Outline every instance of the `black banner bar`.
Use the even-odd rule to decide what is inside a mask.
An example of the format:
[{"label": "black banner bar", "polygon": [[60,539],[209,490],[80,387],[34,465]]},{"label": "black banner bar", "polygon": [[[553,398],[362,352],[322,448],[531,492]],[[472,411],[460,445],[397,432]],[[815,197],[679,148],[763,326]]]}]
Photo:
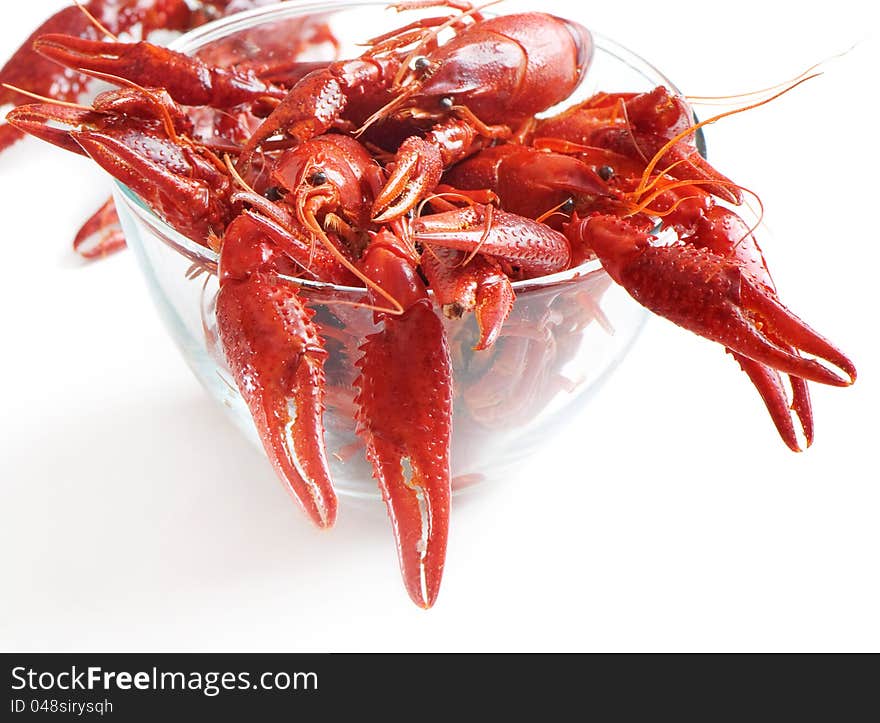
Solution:
[{"label": "black banner bar", "polygon": [[206,719],[217,714],[224,720],[260,720],[316,714],[322,720],[337,720],[330,712],[358,710],[383,719],[421,719],[421,712],[447,711],[452,720],[471,719],[475,706],[495,714],[537,704],[544,713],[538,720],[556,719],[545,714],[571,712],[580,720],[602,711],[599,720],[643,720],[643,713],[699,714],[701,721],[747,714],[749,721],[770,714],[789,719],[794,712],[827,713],[835,720],[859,720],[860,700],[875,688],[877,657],[862,658],[863,665],[841,665],[837,657],[778,655],[759,656],[653,655],[278,654],[0,654],[6,695],[0,702],[0,720],[114,720],[118,721]]}]

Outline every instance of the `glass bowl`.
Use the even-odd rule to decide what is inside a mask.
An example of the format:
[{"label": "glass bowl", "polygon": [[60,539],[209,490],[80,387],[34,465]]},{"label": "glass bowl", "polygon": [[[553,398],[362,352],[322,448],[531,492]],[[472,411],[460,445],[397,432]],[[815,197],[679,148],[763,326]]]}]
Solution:
[{"label": "glass bowl", "polygon": [[[608,278],[596,260],[557,275],[514,283],[517,299],[500,339],[489,351],[472,352],[477,327],[471,314],[459,320],[443,319],[450,343],[454,374],[454,413],[451,463],[454,489],[459,492],[481,483],[503,480],[520,460],[540,454],[543,443],[596,391],[629,350],[648,314]],[[226,366],[218,343],[214,306],[218,289],[216,253],[174,231],[153,213],[126,186],[116,184],[115,201],[128,244],[134,252],[165,325],[196,377],[247,438],[260,447],[256,428]],[[230,62],[259,53],[258,34],[280,26],[314,34],[316,41],[301,49],[300,60],[326,60],[357,55],[363,50],[355,44],[400,25],[422,12],[399,14],[387,9],[384,2],[368,1],[322,4],[294,1],[257,9],[207,25],[177,39],[171,46],[183,52]],[[355,430],[353,391],[359,346],[365,336],[375,330],[371,311],[334,303],[340,300],[364,302],[365,290],[291,279],[315,313],[328,344],[326,440],[334,483],[339,494],[380,498]],[[589,74],[568,104],[580,101],[599,90],[644,91],[659,85],[675,86],[647,62],[600,34],[594,34],[595,56]],[[323,40],[320,30],[326,22],[341,42],[340,49]],[[541,9],[553,12],[552,4]]]}]

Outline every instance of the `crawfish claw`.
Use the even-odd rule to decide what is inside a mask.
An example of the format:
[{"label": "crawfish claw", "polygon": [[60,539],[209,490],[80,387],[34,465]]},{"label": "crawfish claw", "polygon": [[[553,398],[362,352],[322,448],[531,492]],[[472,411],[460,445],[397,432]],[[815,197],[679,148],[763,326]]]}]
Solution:
[{"label": "crawfish claw", "polygon": [[95,259],[107,256],[126,247],[126,242],[115,207],[114,200],[110,198],[85,222],[76,235],[73,244],[73,249],[83,257],[87,259]]},{"label": "crawfish claw", "polygon": [[98,118],[98,114],[90,111],[49,103],[32,103],[18,106],[7,113],[5,121],[17,132],[24,132],[71,152],[83,155],[87,154],[70,135],[70,131],[80,127],[92,125]]},{"label": "crawfish claw", "polygon": [[522,278],[530,278],[554,273],[563,269],[570,263],[571,251],[568,240],[560,233],[541,223],[489,206],[475,204],[467,207],[420,217],[413,225],[414,237],[419,242],[470,252],[478,252],[488,255],[519,269],[518,275]]},{"label": "crawfish claw", "polygon": [[46,34],[34,41],[34,49],[43,56],[87,75],[120,77],[146,88],[164,88],[176,102],[188,105],[209,105],[220,108],[228,107],[269,97],[282,98],[282,92],[262,82],[255,76],[244,71],[238,72],[209,66],[197,59],[145,41],[130,43],[98,41],[61,34]]},{"label": "crawfish claw", "polygon": [[[707,249],[681,243],[665,246],[651,246],[649,235],[616,217],[599,215],[586,219],[574,219],[565,232],[572,236],[581,235],[596,253],[608,274],[646,308],[699,335],[722,344],[730,350],[784,373],[807,380],[837,386],[848,386],[856,380],[856,368],[845,355],[781,304],[772,290],[755,280],[733,260]],[[815,359],[801,357],[798,352],[815,355],[842,370],[846,376],[836,373]]]},{"label": "crawfish claw", "polygon": [[[786,362],[777,366],[779,370],[805,379],[840,386],[849,386],[855,382],[857,373],[854,365],[842,352],[806,324],[779,302],[776,295],[747,277],[743,277],[741,283],[741,301],[754,316],[756,325],[763,321],[774,333],[774,337],[780,338],[787,344],[803,352],[825,360],[844,371],[848,379],[835,374],[814,360],[802,358],[784,348],[780,349],[782,356],[774,351],[780,348],[771,342],[770,358]],[[786,368],[790,362],[793,366]]]},{"label": "crawfish claw", "polygon": [[230,225],[225,235],[220,259],[221,286],[216,305],[218,330],[224,353],[237,385],[251,412],[265,450],[277,473],[319,527],[330,527],[335,521],[337,505],[324,449],[322,417],[324,406],[324,347],[311,317],[313,312],[305,307],[293,287],[277,277],[286,261],[261,230],[243,215]]},{"label": "crawfish claw", "polygon": [[[362,261],[362,270],[374,282],[393,295],[402,310],[396,313],[376,312],[383,329],[368,336],[362,348],[363,356],[357,363],[360,373],[356,381],[358,433],[363,439],[392,522],[405,585],[412,600],[424,609],[434,605],[442,577],[448,533],[451,482],[449,461],[452,418],[452,376],[450,355],[443,324],[433,311],[428,293],[400,239],[386,229],[374,235]],[[379,302],[378,294],[371,292],[373,303]]]},{"label": "crawfish claw", "polygon": [[402,216],[412,209],[416,204],[436,187],[440,180],[443,170],[441,154],[437,147],[418,137],[410,137],[399,147],[394,168],[381,192],[377,196],[373,205],[373,222],[378,223],[385,223]]},{"label": "crawfish claw", "polygon": [[427,609],[434,604],[441,582],[447,541],[450,495],[449,457],[449,438],[451,426],[451,364],[442,324],[424,298],[398,317],[386,316],[383,330],[368,337],[363,347],[357,396],[359,432],[366,442],[368,454],[388,508],[397,542],[401,568],[409,595],[417,605]]},{"label": "crawfish claw", "polygon": [[814,434],[812,413],[808,389],[804,380],[797,377],[789,377],[792,390],[792,401],[789,403],[781,376],[776,370],[735,352],[730,352],[759,393],[781,438],[792,451],[801,452],[802,448],[796,432],[795,419],[799,422],[807,448],[812,444]]},{"label": "crawfish claw", "polygon": [[511,282],[498,263],[489,257],[478,254],[464,264],[468,257],[465,252],[439,247],[426,249],[421,258],[422,268],[434,291],[435,297],[447,318],[458,318],[467,312],[474,310],[479,330],[479,338],[473,350],[478,351],[491,347],[499,337],[504,323],[510,314],[515,300],[515,295]]}]

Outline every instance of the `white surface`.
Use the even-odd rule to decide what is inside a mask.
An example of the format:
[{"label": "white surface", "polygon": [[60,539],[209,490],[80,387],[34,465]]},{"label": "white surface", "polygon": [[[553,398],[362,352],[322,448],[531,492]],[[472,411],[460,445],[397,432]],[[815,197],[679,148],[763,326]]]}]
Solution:
[{"label": "white surface", "polygon": [[[817,442],[805,455],[791,454],[779,440],[750,384],[721,349],[654,319],[629,358],[564,436],[504,488],[489,490],[454,505],[447,569],[439,603],[428,613],[415,609],[403,591],[384,507],[358,508],[344,500],[336,529],[317,533],[272,479],[269,465],[229,425],[197,384],[163,331],[129,254],[91,265],[80,264],[68,247],[74,228],[106,195],[107,182],[85,161],[27,140],[0,158],[2,217],[3,410],[0,425],[0,649],[12,650],[871,650],[880,649],[880,493],[876,443],[878,401],[877,232],[878,159],[876,130],[877,14],[861,0],[823,3],[821,13],[800,3],[741,2],[723,5],[689,1],[664,3],[593,3],[594,27],[639,51],[694,96],[739,93],[789,79],[811,64],[862,42],[815,80],[771,105],[711,128],[710,157],[724,172],[761,194],[773,237],[764,247],[784,302],[849,353],[862,375],[853,389],[813,388]],[[65,2],[19,3],[0,27],[0,57],[6,56],[48,12]]]}]

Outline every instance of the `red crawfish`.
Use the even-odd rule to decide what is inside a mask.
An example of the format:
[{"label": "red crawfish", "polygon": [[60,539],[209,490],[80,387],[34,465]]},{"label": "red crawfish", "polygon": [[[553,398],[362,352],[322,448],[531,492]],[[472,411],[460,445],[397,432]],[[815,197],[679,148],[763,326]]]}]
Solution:
[{"label": "red crawfish", "polygon": [[[104,73],[111,73],[120,66],[106,65],[112,56],[122,57],[121,50],[107,48],[113,44],[100,42],[102,37],[134,34],[144,39],[156,30],[187,31],[221,16],[267,4],[272,0],[88,0],[62,9],[36,28],[0,70],[0,106],[31,103],[34,95],[72,103],[90,88],[93,79],[82,71],[89,68],[89,58],[102,57]],[[112,200],[108,200],[81,228],[74,241],[74,249],[87,258],[101,257],[125,247]],[[157,58],[156,68],[165,68],[155,74],[154,82],[141,82],[144,86],[163,87],[173,83],[178,70],[169,60],[170,55]],[[0,121],[0,153],[22,136],[22,130],[13,123]],[[133,42],[127,71],[144,59],[134,57],[143,46]],[[202,67],[202,77],[212,78]],[[128,72],[117,73],[131,77]]]},{"label": "red crawfish", "polygon": [[[251,189],[196,135],[189,112],[164,92],[131,87],[101,94],[90,108],[37,104],[17,108],[13,119],[21,128],[70,150],[90,155],[114,176],[128,184],[177,230],[220,251],[220,290],[216,303],[219,337],[228,365],[253,417],[265,450],[279,475],[318,526],[332,525],[336,508],[323,441],[326,348],[319,329],[289,278],[296,276],[367,287],[381,328],[365,340],[358,367],[357,419],[362,438],[389,505],[407,589],[419,605],[430,606],[436,597],[444,561],[448,521],[451,384],[445,333],[416,270],[420,261],[403,223],[391,224],[397,231],[375,226],[370,218],[373,201],[384,180],[383,171],[358,141],[342,134],[323,134],[272,156],[253,179]],[[523,277],[542,275],[567,266],[569,255],[566,238],[549,227],[479,204],[419,218],[412,223],[412,237],[433,248],[478,255],[486,265]],[[501,293],[498,310],[480,309],[480,321],[488,327],[482,346],[490,344],[507,313],[509,297]],[[482,267],[478,260],[467,273]]]},{"label": "red crawfish", "polygon": [[[220,288],[216,308],[220,343],[273,466],[318,526],[330,526],[337,510],[322,437],[328,345],[290,277],[299,276],[350,285],[360,282],[379,331],[361,331],[355,398],[347,397],[392,519],[405,585],[414,602],[428,608],[435,601],[443,571],[449,519],[449,456],[452,404],[450,352],[443,325],[432,309],[422,271],[448,315],[474,309],[480,328],[479,349],[497,340],[513,299],[511,280],[552,274],[595,253],[611,275],[644,305],[729,349],[757,385],[785,441],[796,448],[793,413],[809,442],[813,433],[805,379],[843,385],[856,378],[850,361],[781,305],[749,227],[715,199],[739,200],[739,189],[696,156],[687,105],[662,89],[646,94],[603,94],[546,122],[530,118],[555,91],[534,80],[536,97],[518,95],[523,88],[507,70],[493,75],[473,59],[474,46],[515,47],[526,62],[498,67],[526,72],[543,46],[515,30],[547,22],[560,33],[547,53],[564,50],[560,66],[536,68],[536,73],[558,73],[573,90],[588,64],[588,35],[566,21],[535,13],[488,21],[468,7],[458,16],[418,21],[375,40],[365,56],[308,72],[287,96],[258,74],[221,73],[142,44],[126,48],[96,40],[43,39],[42,51],[98,74],[120,70],[140,80],[96,99],[92,107],[25,106],[12,113],[18,126],[74,151],[87,153],[140,194],[174,226],[220,252]],[[585,323],[583,308],[570,321],[561,309],[505,331],[496,365],[523,371],[510,401],[489,384],[460,395],[475,421],[486,423],[528,417],[540,404],[535,389],[566,384],[552,369],[573,352],[553,336],[550,326]],[[250,141],[235,133],[205,134],[186,102],[241,103],[253,116],[277,106]],[[468,200],[465,208],[450,207],[446,194],[425,200],[437,213],[395,217],[434,189],[441,169],[459,160],[444,179]],[[141,86],[159,77],[155,57],[176,59],[168,93]],[[361,128],[378,148],[398,151],[384,170],[354,134]],[[780,374],[788,374],[794,392],[793,411],[789,411]],[[384,193],[396,194],[390,216],[376,210]],[[819,356],[840,367],[844,377],[802,354]],[[661,222],[676,238],[664,245],[655,232]],[[455,94],[440,85],[445,72],[454,76]],[[441,155],[433,170],[419,165],[435,151]],[[454,39],[440,46],[437,33],[449,26]],[[282,70],[290,79],[307,68],[290,66]],[[474,355],[477,365],[496,366],[488,356]],[[347,364],[355,357],[350,343],[343,350]],[[502,143],[511,135],[532,145]],[[280,129],[291,138],[269,140]],[[231,157],[221,161],[219,143]]]},{"label": "red crawfish", "polygon": [[[565,154],[523,146],[491,147],[453,168],[443,179],[457,189],[491,189],[504,208],[527,215],[563,212],[547,219],[565,232],[577,260],[596,254],[611,277],[644,306],[697,334],[722,344],[734,357],[759,391],[783,440],[793,451],[801,450],[793,421],[799,421],[807,446],[813,440],[813,422],[806,380],[841,386],[855,382],[856,370],[847,357],[782,305],[752,230],[737,214],[714,199],[741,200],[740,190],[699,156],[685,138],[694,129],[686,103],[663,88],[642,94],[599,95],[570,110],[536,124],[539,133],[556,132],[560,137],[539,137],[534,142],[544,148],[566,150]],[[819,357],[845,372],[843,377],[803,354]],[[661,241],[658,226],[674,233],[674,241]],[[790,401],[779,374],[789,376]]]},{"label": "red crawfish", "polygon": [[[290,268],[294,263],[322,279],[354,284],[365,281],[380,329],[363,340],[355,385],[358,429],[389,510],[405,584],[411,598],[422,607],[431,607],[438,593],[445,558],[450,498],[451,369],[443,325],[434,313],[410,245],[387,228],[375,232],[367,230],[373,195],[381,183],[381,172],[357,140],[341,135],[324,135],[305,142],[281,154],[270,171],[271,195],[279,197],[273,211],[253,194],[241,194],[236,198],[253,206],[233,222],[222,240],[217,318],[225,356],[253,416],[270,459],[315,522],[323,526],[331,524],[336,507],[326,463],[321,420],[325,396],[324,363],[326,350],[319,331],[286,275],[302,273]],[[321,248],[330,250],[330,259],[341,263],[338,273],[318,266]],[[303,234],[312,236],[313,253],[296,243]],[[349,269],[358,277],[338,278]],[[367,248],[358,248],[364,236]]]},{"label": "red crawfish", "polygon": [[131,88],[99,94],[90,108],[44,103],[19,106],[9,114],[9,120],[18,128],[68,150],[88,156],[115,178],[127,185],[140,196],[164,219],[179,232],[202,243],[212,233],[221,234],[233,216],[229,196],[233,189],[226,166],[217,154],[190,137],[193,130],[189,117],[164,93]]},{"label": "red crawfish", "polygon": [[[355,128],[407,119],[427,127],[425,136],[411,135],[403,141],[394,159],[393,172],[373,205],[374,219],[382,223],[402,216],[437,185],[442,169],[474,152],[482,139],[504,139],[535,114],[568,97],[580,83],[590,63],[593,46],[589,30],[574,22],[538,12],[467,21],[472,9],[457,16],[418,21],[372,41],[371,47],[360,57],[335,63],[302,79],[251,138],[238,163],[244,167],[258,147],[279,131],[301,142],[343,123]],[[446,44],[437,45],[438,30],[452,26],[457,32]]]}]

